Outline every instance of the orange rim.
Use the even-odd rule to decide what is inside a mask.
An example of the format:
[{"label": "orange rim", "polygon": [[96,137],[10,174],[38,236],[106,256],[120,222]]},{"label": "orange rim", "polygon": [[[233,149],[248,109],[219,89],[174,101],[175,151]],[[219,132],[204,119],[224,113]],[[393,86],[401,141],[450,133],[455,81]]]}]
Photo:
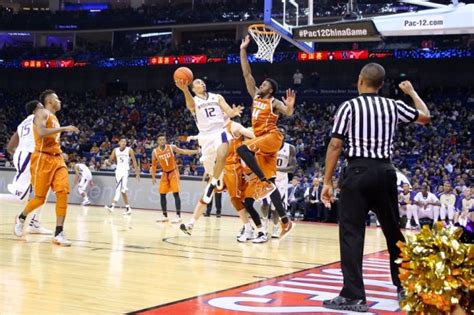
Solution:
[{"label": "orange rim", "polygon": [[253,33],[260,34],[268,35],[272,35],[276,34],[276,32],[270,29],[264,24],[253,24],[249,26],[248,30]]}]

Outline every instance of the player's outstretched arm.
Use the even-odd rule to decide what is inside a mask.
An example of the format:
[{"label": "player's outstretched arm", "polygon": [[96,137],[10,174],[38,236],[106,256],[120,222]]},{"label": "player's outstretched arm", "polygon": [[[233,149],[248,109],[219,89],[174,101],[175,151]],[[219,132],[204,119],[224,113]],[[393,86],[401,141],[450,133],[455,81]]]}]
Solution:
[{"label": "player's outstretched arm", "polygon": [[18,148],[19,142],[19,136],[17,132],[15,132],[10,139],[7,145],[7,152],[11,155],[13,155],[15,153],[17,146]]},{"label": "player's outstretched arm", "polygon": [[195,104],[194,99],[190,91],[188,86],[185,82],[181,80],[176,80],[178,81],[175,81],[176,86],[183,92],[185,98],[185,102],[187,107],[190,111],[194,113],[195,109]]},{"label": "player's outstretched arm", "polygon": [[243,107],[239,105],[240,106],[235,106],[234,104],[231,108],[230,106],[226,101],[223,96],[222,96],[218,94],[218,103],[221,108],[228,117],[231,118],[238,116],[240,116],[243,110]]},{"label": "player's outstretched arm", "polygon": [[135,170],[137,180],[140,180],[140,168],[138,164],[136,159],[134,150],[130,148],[130,158],[131,156],[133,166]]},{"label": "player's outstretched arm", "polygon": [[274,103],[274,109],[275,109],[277,113],[281,113],[286,116],[292,116],[294,112],[294,108],[296,99],[296,95],[294,90],[288,89],[286,92],[286,98],[282,96],[282,101],[276,100],[275,98]]},{"label": "player's outstretched arm", "polygon": [[151,170],[152,185],[155,185],[156,183],[156,173],[158,161],[157,159],[155,150],[153,150],[152,155],[152,161]]},{"label": "player's outstretched arm", "polygon": [[251,70],[251,68],[247,58],[247,52],[246,50],[250,42],[250,36],[246,35],[242,41],[240,48],[240,58],[241,66],[246,85],[248,93],[254,98],[256,96],[258,89],[257,89],[255,80],[252,75]]},{"label": "player's outstretched arm", "polygon": [[173,145],[172,148],[175,153],[183,155],[196,155],[200,153],[200,151],[199,150],[195,150],[183,149]]},{"label": "player's outstretched arm", "polygon": [[289,173],[293,172],[297,169],[296,150],[295,146],[291,145],[290,144],[289,150],[290,148],[289,161],[288,166],[286,167],[277,168],[277,171],[282,172]]},{"label": "player's outstretched arm", "polygon": [[45,109],[41,109],[43,110],[37,110],[35,114],[34,123],[37,128],[38,135],[42,138],[51,135],[63,132],[70,132],[79,133],[79,129],[77,127],[73,126],[68,126],[56,128],[47,128],[46,125],[48,117],[48,114]]}]

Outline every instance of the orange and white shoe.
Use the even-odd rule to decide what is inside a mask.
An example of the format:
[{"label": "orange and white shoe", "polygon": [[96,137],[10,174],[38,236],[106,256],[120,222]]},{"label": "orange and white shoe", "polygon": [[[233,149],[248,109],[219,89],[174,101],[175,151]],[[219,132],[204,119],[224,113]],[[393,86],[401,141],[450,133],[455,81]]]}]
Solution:
[{"label": "orange and white shoe", "polygon": [[63,231],[53,238],[52,243],[61,246],[68,247],[72,245],[72,242],[67,239]]},{"label": "orange and white shoe", "polygon": [[279,238],[280,241],[284,239],[292,230],[295,226],[296,224],[290,220],[288,221],[290,222],[286,223],[287,224],[281,223],[282,230],[281,230]]},{"label": "orange and white shoe", "polygon": [[262,200],[267,197],[276,190],[276,186],[271,182],[267,181],[262,181],[256,185],[255,192],[255,199],[258,201]]}]

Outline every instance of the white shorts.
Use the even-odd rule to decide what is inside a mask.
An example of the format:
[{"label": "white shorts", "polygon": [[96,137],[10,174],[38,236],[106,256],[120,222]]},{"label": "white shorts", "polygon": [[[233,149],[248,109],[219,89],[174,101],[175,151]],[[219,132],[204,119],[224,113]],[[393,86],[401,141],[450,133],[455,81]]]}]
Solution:
[{"label": "white shorts", "polygon": [[128,190],[128,178],[129,174],[128,170],[123,170],[125,171],[116,171],[115,173],[116,185],[116,189],[121,189],[119,190],[123,193],[126,193]]},{"label": "white shorts", "polygon": [[225,129],[213,131],[212,132],[202,133],[198,134],[198,141],[201,148],[201,154],[200,162],[204,165],[205,173],[209,174],[213,174],[213,171],[217,155],[217,150],[220,145],[224,143],[228,143],[232,138],[231,134]]},{"label": "white shorts", "polygon": [[430,209],[424,209],[420,207],[418,209],[418,218],[425,218],[434,219],[434,215],[432,210]]},{"label": "white shorts", "polygon": [[82,194],[86,192],[89,184],[92,179],[92,178],[84,176],[81,176],[78,185],[78,190],[80,194]]},{"label": "white shorts", "polygon": [[9,185],[9,189],[10,193],[16,196],[21,200],[27,199],[32,189],[31,182],[31,171],[30,173],[31,155],[32,153],[25,151],[15,151],[13,158],[15,169],[17,170],[15,176],[11,185]]}]

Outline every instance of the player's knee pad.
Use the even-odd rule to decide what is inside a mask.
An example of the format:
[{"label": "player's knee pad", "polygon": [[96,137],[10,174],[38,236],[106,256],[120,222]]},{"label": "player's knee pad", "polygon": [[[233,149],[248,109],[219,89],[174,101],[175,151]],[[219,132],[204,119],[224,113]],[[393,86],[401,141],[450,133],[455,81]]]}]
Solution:
[{"label": "player's knee pad", "polygon": [[68,195],[67,193],[62,193],[60,192],[55,194],[57,199],[56,204],[56,215],[59,217],[64,217],[66,214],[67,207]]}]

